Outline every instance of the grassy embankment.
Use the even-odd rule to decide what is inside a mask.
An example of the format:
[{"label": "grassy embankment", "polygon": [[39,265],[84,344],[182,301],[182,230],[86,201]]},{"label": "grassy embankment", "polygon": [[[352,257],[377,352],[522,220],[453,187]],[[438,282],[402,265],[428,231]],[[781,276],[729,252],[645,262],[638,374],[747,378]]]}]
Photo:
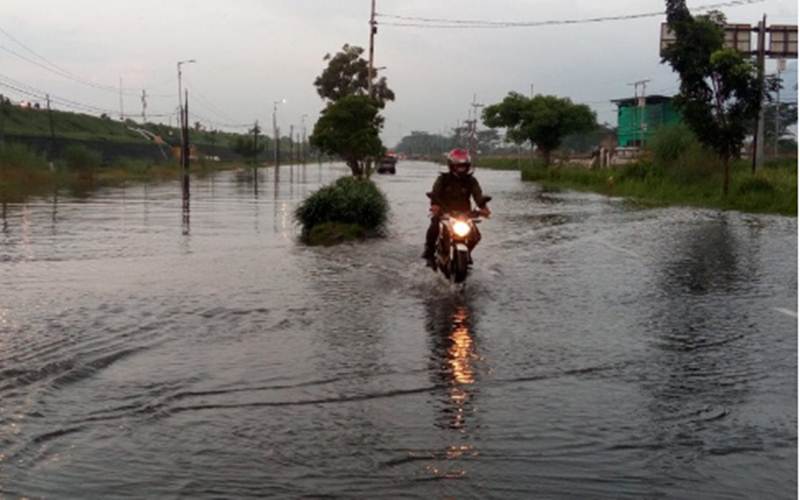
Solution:
[{"label": "grassy embankment", "polygon": [[[97,117],[86,114],[52,110],[53,133],[57,140],[106,141],[124,143],[140,143],[145,144],[149,142],[144,136],[132,129],[145,129],[162,137],[167,141],[179,142],[178,129],[163,124],[151,123],[141,124],[131,120],[121,121],[105,117]],[[12,105],[0,105],[0,132],[11,136],[16,135],[39,137],[51,137],[50,120],[46,109],[24,108]],[[190,129],[191,143],[201,145],[227,145],[234,141],[238,134],[222,132]]]},{"label": "grassy embankment", "polygon": [[[56,191],[65,190],[72,193],[86,193],[103,186],[117,186],[132,182],[156,182],[181,178],[182,171],[177,162],[171,161],[158,163],[127,158],[121,158],[108,165],[101,165],[101,158],[98,153],[81,146],[70,146],[65,149],[62,157],[50,162],[43,156],[20,144],[6,144],[0,147],[0,202],[22,202],[31,197],[49,195]],[[239,166],[231,163],[214,163],[202,161],[192,163],[191,173],[203,175],[216,170],[236,168]]]},{"label": "grassy embankment", "polygon": [[[97,117],[79,113],[52,111],[53,134],[59,147],[51,158],[47,159],[42,149],[49,149],[51,135],[50,118],[46,109],[25,108],[0,103],[0,201],[20,202],[32,196],[48,195],[59,189],[84,193],[98,187],[123,184],[127,182],[155,182],[176,179],[182,174],[176,159],[172,158],[169,143],[176,143],[179,130],[162,124],[148,123],[144,125],[128,120],[123,122],[105,117]],[[202,151],[209,146],[228,147],[239,135],[230,133],[191,129],[190,140]],[[243,165],[238,162],[216,162],[201,160],[192,162],[191,169],[193,174],[202,174],[217,170],[237,168]],[[153,153],[158,146],[135,129],[144,129],[163,138],[167,143],[161,146],[168,159],[158,159],[135,157],[143,151]],[[110,159],[100,157],[99,146],[114,153]]]},{"label": "grassy embankment", "polygon": [[331,184],[323,187],[311,194],[295,211],[295,218],[302,226],[302,240],[309,245],[322,245],[327,246],[349,241],[363,239],[370,237],[380,236],[388,217],[389,205],[385,196],[371,180],[351,177],[343,177]]}]

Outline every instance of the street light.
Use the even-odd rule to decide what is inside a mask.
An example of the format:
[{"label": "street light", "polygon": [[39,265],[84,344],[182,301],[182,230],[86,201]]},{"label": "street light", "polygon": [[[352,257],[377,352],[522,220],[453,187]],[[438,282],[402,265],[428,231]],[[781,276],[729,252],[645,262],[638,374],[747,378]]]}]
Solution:
[{"label": "street light", "polygon": [[277,125],[277,108],[279,104],[283,104],[287,102],[285,98],[278,101],[273,101],[273,130],[275,143],[274,146],[274,158],[275,166],[277,167],[279,163],[278,147],[279,141]]}]

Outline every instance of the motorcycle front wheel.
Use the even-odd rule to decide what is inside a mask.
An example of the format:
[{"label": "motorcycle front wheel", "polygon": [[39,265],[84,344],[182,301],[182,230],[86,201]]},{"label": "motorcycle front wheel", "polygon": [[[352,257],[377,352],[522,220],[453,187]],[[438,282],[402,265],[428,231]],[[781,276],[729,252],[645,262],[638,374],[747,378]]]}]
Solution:
[{"label": "motorcycle front wheel", "polygon": [[452,263],[453,269],[453,279],[455,283],[461,283],[465,281],[468,273],[468,268],[469,256],[468,251],[464,250],[455,251],[454,259]]}]

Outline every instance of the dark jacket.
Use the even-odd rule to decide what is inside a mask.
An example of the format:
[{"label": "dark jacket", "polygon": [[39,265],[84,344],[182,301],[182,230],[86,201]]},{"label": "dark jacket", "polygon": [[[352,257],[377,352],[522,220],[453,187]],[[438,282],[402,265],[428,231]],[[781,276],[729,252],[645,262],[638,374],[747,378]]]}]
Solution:
[{"label": "dark jacket", "polygon": [[434,183],[432,191],[428,194],[431,200],[431,204],[440,205],[445,212],[467,212],[471,210],[470,198],[473,198],[478,207],[483,208],[487,205],[479,182],[471,175],[466,175],[458,176],[448,172],[440,175]]}]

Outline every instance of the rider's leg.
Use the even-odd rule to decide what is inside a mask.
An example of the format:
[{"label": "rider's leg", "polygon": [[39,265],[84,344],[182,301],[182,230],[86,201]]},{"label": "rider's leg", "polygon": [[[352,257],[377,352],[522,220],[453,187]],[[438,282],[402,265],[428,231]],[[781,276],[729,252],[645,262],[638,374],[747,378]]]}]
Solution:
[{"label": "rider's leg", "polygon": [[428,260],[433,260],[435,255],[435,246],[439,233],[439,217],[432,217],[430,225],[426,233],[425,249],[422,257]]}]

